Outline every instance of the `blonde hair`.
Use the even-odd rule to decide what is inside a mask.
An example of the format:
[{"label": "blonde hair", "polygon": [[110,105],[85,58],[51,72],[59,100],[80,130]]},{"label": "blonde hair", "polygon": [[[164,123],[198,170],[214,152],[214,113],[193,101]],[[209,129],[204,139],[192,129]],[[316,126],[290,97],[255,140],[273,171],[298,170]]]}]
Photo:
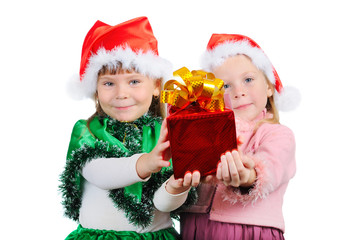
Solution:
[{"label": "blonde hair", "polygon": [[264,119],[258,122],[255,127],[254,131],[255,131],[264,123],[277,124],[281,123],[279,121],[279,113],[275,103],[274,96],[275,92],[275,88],[273,84],[269,81],[269,80],[265,75],[266,81],[266,82],[270,88],[271,88],[273,93],[272,96],[268,97],[266,107],[267,112],[272,114],[272,117],[270,118]]}]

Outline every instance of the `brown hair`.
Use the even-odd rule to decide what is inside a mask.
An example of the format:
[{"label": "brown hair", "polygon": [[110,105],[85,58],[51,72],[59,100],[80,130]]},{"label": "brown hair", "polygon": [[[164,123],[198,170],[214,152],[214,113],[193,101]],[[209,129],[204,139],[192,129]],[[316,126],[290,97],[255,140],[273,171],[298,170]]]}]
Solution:
[{"label": "brown hair", "polygon": [[[122,63],[117,61],[117,65],[113,67],[105,65],[99,70],[98,74],[98,78],[103,75],[107,74],[114,75],[121,73],[130,73],[136,70],[131,69],[131,70],[127,69],[123,69],[122,67]],[[152,116],[156,117],[160,117],[164,118],[165,116],[164,109],[163,105],[161,105],[159,96],[155,97],[156,96],[153,96],[151,104],[149,108],[149,112]],[[87,124],[89,131],[89,125],[92,120],[96,117],[99,116],[106,117],[107,115],[103,110],[100,105],[97,98],[97,91],[94,95],[95,105],[96,109],[95,113],[88,118]],[[155,79],[155,81],[159,81],[161,84],[162,80],[163,79]]]}]

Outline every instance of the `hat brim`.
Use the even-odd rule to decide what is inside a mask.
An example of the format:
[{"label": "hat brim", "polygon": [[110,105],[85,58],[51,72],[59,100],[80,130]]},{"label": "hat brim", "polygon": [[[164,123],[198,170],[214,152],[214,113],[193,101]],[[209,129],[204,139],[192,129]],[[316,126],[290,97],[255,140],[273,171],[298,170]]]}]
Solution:
[{"label": "hat brim", "polygon": [[135,52],[128,46],[124,47],[120,46],[110,51],[101,48],[89,58],[89,62],[82,77],[75,80],[81,84],[76,84],[72,87],[77,88],[77,90],[72,90],[73,94],[76,91],[78,96],[71,95],[72,97],[77,99],[88,98],[93,98],[96,91],[98,75],[99,71],[105,66],[112,68],[118,67],[117,66],[120,61],[123,70],[132,70],[149,77],[153,79],[162,79],[164,82],[172,77],[172,64],[167,60],[160,57],[152,51],[142,52],[143,51]]}]

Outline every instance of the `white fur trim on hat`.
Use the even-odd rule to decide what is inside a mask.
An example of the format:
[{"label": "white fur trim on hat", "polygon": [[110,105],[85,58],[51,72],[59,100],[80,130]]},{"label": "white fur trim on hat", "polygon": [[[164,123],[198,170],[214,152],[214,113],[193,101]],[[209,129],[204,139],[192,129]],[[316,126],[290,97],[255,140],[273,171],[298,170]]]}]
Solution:
[{"label": "white fur trim on hat", "polygon": [[291,86],[284,86],[280,94],[276,91],[275,90],[274,97],[275,103],[278,110],[284,112],[291,111],[297,108],[299,105],[301,101],[301,95],[300,91],[296,88]]},{"label": "white fur trim on hat", "polygon": [[81,81],[78,76],[76,80],[73,79],[71,85],[72,85],[68,91],[73,99],[93,98],[94,94],[96,91],[97,85],[98,73],[103,66],[108,66],[111,68],[115,68],[118,62],[122,62],[122,68],[126,70],[134,70],[139,73],[154,79],[158,79],[162,78],[163,82],[171,78],[172,78],[172,65],[169,61],[162,58],[157,55],[152,51],[142,52],[143,51],[134,52],[129,46],[123,47],[120,46],[109,51],[101,48],[89,58],[89,61]]},{"label": "white fur trim on hat", "polygon": [[275,78],[273,72],[273,66],[268,58],[261,49],[256,47],[252,47],[247,40],[243,41],[227,41],[223,43],[218,45],[212,50],[208,50],[202,55],[201,60],[201,66],[204,70],[212,72],[215,68],[219,66],[228,58],[232,56],[235,56],[239,54],[243,54],[251,58],[253,64],[259,69],[263,71],[271,83],[275,84]]}]

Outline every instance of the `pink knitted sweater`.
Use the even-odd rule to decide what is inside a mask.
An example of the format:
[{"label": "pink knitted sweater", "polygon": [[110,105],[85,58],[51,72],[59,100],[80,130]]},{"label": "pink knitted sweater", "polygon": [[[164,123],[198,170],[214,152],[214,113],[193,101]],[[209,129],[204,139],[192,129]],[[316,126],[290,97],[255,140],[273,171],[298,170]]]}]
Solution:
[{"label": "pink knitted sweater", "polygon": [[242,137],[243,143],[241,149],[243,153],[255,160],[255,169],[257,173],[257,179],[253,187],[248,193],[241,192],[239,188],[230,187],[226,187],[223,183],[219,183],[215,186],[210,184],[203,184],[198,187],[199,197],[199,202],[187,211],[192,212],[204,213],[210,210],[210,220],[233,223],[272,227],[280,229],[284,232],[285,226],[282,211],[283,197],[289,181],[295,174],[296,169],[295,154],[295,141],[294,136],[291,130],[283,125],[263,123],[254,134],[254,127],[258,121],[271,116],[264,110],[256,120],[252,122],[246,122],[236,118],[237,135]]}]

